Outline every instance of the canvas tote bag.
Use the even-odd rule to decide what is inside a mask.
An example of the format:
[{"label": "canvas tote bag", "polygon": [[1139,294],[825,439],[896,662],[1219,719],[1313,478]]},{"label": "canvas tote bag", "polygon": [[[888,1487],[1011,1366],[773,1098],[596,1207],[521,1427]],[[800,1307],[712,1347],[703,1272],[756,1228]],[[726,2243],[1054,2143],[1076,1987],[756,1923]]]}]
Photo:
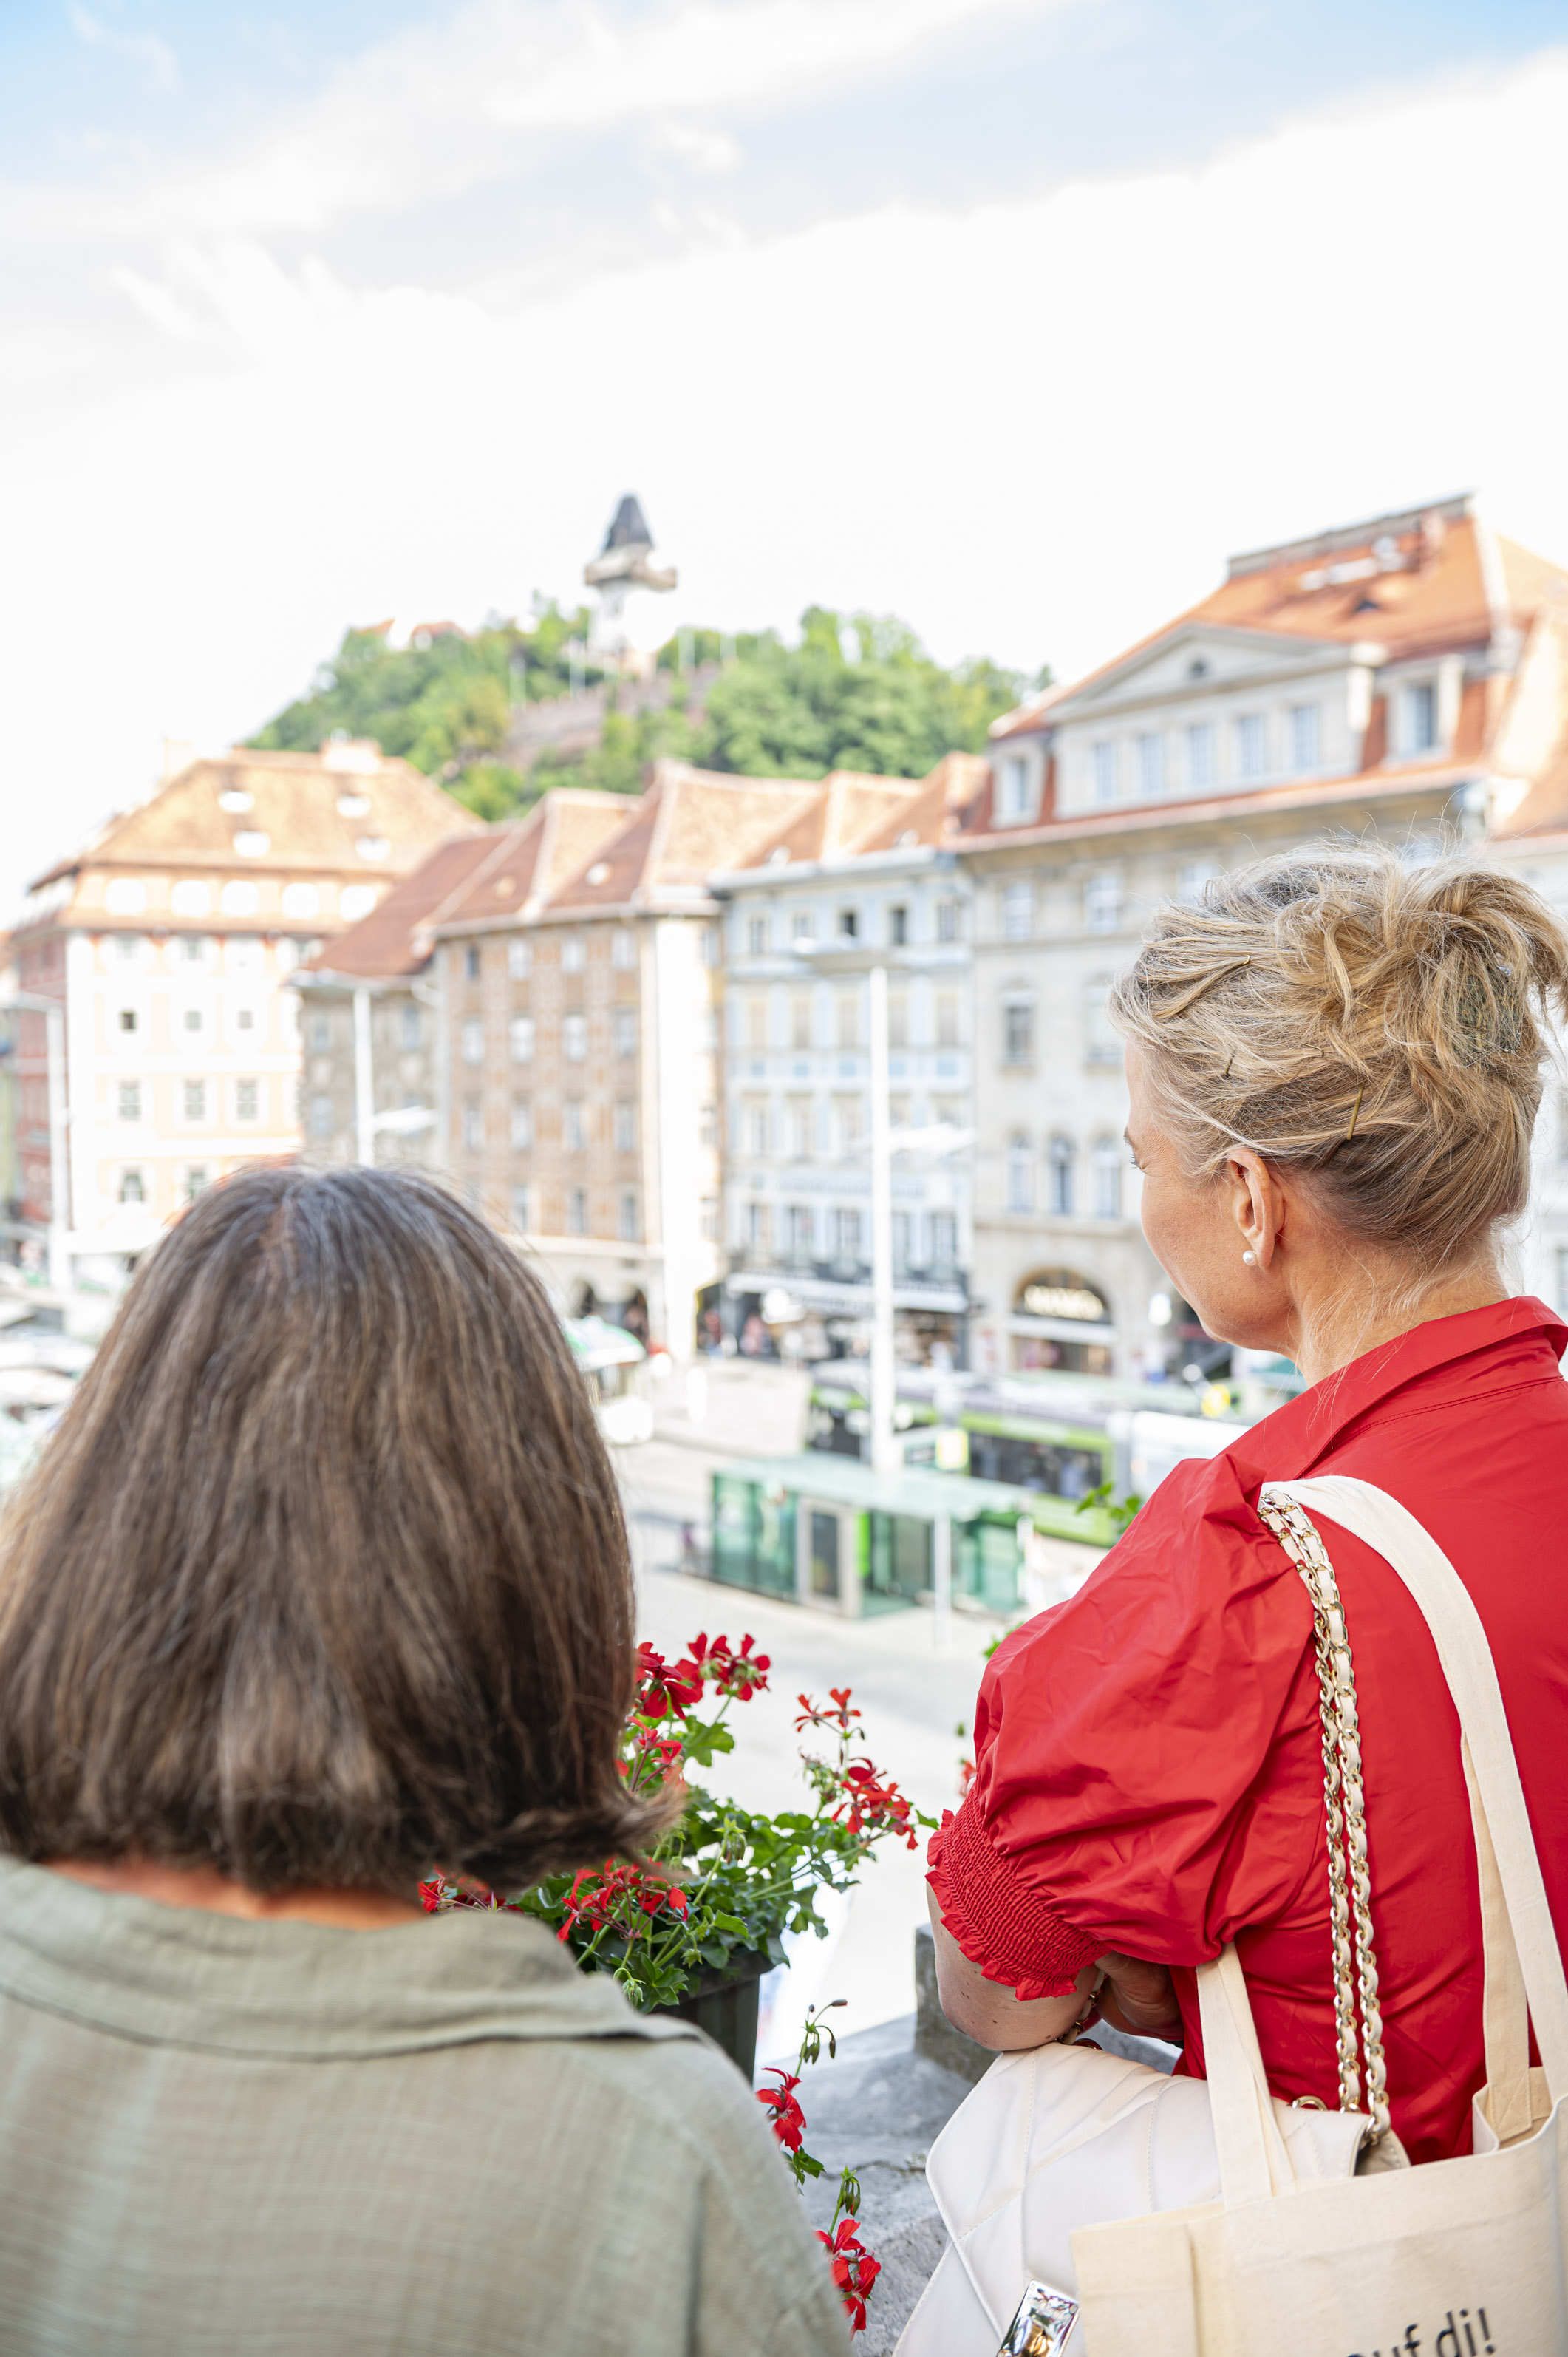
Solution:
[{"label": "canvas tote bag", "polygon": [[[1337,1477],[1265,1488],[1260,1510],[1300,1568],[1313,1599],[1323,1722],[1341,2112],[1289,2107],[1268,2094],[1240,1967],[1231,1949],[1197,1975],[1209,2080],[1176,2082],[1085,2048],[1053,2046],[1000,2061],[937,2141],[928,2171],[951,2244],[899,2344],[903,2357],[990,2357],[1031,2278],[1078,2294],[1083,2310],[1070,2344],[1098,2357],[1224,2357],[1272,2348],[1313,2357],[1375,2357],[1413,2345],[1428,2357],[1568,2357],[1563,2315],[1559,2101],[1568,2063],[1568,1998],[1485,1634],[1459,1577],[1413,1517],[1371,1485]],[[1485,2029],[1488,2085],[1476,2104],[1475,2158],[1410,2171],[1388,2122],[1373,1954],[1353,1669],[1336,1581],[1306,1504],[1355,1531],[1393,1565],[1430,1622],[1461,1720],[1480,1869],[1486,1955]],[[1527,1991],[1544,2068],[1528,2069]]]}]

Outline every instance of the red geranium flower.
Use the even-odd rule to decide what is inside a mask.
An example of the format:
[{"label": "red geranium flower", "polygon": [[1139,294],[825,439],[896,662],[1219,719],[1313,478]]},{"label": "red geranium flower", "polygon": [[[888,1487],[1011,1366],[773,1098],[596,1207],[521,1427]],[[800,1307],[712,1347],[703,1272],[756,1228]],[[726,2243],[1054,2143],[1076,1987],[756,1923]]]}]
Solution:
[{"label": "red geranium flower", "polygon": [[793,2093],[800,2083],[799,2075],[787,2073],[780,2066],[768,2066],[768,2075],[776,2077],[780,2083],[777,2089],[763,2088],[757,2090],[757,2099],[769,2110],[771,2126],[779,2143],[789,2152],[799,2150],[805,2128],[804,2115]]},{"label": "red geranium flower", "polygon": [[670,1715],[684,1718],[689,1708],[702,1697],[703,1674],[694,1663],[687,1659],[671,1665],[646,1641],[639,1645],[639,1686],[635,1708],[643,1717],[657,1721]]},{"label": "red geranium flower", "polygon": [[843,2219],[833,2234],[817,2229],[817,2238],[829,2252],[833,2279],[850,2320],[852,2334],[865,2331],[866,2318],[865,2302],[881,2270],[880,2263],[859,2240],[859,2220],[852,2214]]}]

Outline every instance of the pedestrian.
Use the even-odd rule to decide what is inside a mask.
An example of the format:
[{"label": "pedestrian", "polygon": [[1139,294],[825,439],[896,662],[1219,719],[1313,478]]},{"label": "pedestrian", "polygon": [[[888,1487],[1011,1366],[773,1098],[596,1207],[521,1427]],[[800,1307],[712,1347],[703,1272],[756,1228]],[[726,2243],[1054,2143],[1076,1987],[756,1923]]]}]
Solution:
[{"label": "pedestrian", "polygon": [[424,1912],[417,1885],[436,1867],[510,1891],[652,1840],[676,1802],[635,1799],[618,1774],[618,1736],[634,1688],[633,1587],[617,1491],[586,1391],[537,1280],[485,1223],[434,1182],[405,1172],[266,1168],[208,1192],[146,1259],[39,1469],[16,1497],[0,1537],[0,2343],[11,2357],[94,2351],[127,2357],[335,2357],[395,2349],[410,2357],[817,2356],[848,2345],[832,2284],[752,2095],[729,2062],[682,2022],[635,2014],[607,1974],[584,1975],[542,1923],[505,1911]]},{"label": "pedestrian", "polygon": [[[1466,858],[1412,867],[1381,851],[1300,854],[1210,882],[1201,906],[1164,908],[1112,1004],[1128,1044],[1129,1141],[1142,1177],[1141,1219],[1152,1250],[1212,1337],[1294,1360],[1306,1388],[1213,1459],[1179,1465],[1079,1593],[1008,1637],[985,1672],[974,1723],[975,1772],[962,1806],[932,1843],[930,1880],[942,2003],[958,2028],[994,2050],[1034,2048],[1070,2029],[1106,1972],[1102,2010],[1113,2025],[1182,2043],[1186,2072],[1204,2072],[1194,1968],[1236,1943],[1272,2093],[1286,2101],[1339,2107],[1320,1712],[1312,1604],[1299,1572],[1255,1511],[1263,1482],[1348,1473],[1388,1491],[1425,1526],[1464,1578],[1494,1655],[1560,1949],[1568,1932],[1568,1392],[1558,1369],[1568,1334],[1557,1311],[1512,1291],[1504,1272],[1505,1228],[1524,1210],[1551,1016],[1564,1011],[1568,941],[1545,902],[1524,884]],[[1417,2165],[1471,2149],[1471,2104],[1485,2077],[1478,1874],[1455,1712],[1423,1617],[1381,1556],[1321,1515],[1354,1656],[1387,2090],[1394,2134]]]}]

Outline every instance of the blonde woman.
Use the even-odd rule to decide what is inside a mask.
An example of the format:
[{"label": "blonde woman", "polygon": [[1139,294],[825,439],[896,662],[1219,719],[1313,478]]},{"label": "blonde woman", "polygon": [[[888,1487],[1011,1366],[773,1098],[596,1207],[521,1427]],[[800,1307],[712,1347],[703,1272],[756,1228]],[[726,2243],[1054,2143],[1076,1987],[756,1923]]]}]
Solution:
[{"label": "blonde woman", "polygon": [[[1234,1939],[1244,1965],[1270,2086],[1278,2096],[1338,2105],[1318,1694],[1307,1590],[1254,1509],[1261,1483],[1334,1471],[1379,1484],[1426,1525],[1467,1583],[1495,1656],[1560,1943],[1568,1928],[1568,1393],[1558,1369],[1568,1330],[1540,1300],[1509,1296],[1498,1255],[1500,1231],[1523,1210],[1551,1018],[1568,1005],[1568,942],[1545,903],[1525,885],[1466,861],[1408,870],[1382,853],[1302,856],[1220,880],[1197,909],[1165,908],[1112,1003],[1128,1044],[1129,1141],[1143,1176],[1142,1219],[1151,1248],[1212,1335],[1294,1359],[1309,1387],[1214,1461],[1179,1467],[1079,1595],[1015,1634],[992,1660],[976,1712],[977,1775],[962,1808],[933,1842],[931,1882],[943,2002],[954,2023],[999,2050],[1038,2045],[1067,2029],[1106,1969],[1112,2020],[1185,2040],[1185,2069],[1204,2070],[1192,1969]],[[1418,2163],[1469,2149],[1471,2098],[1484,2081],[1478,1882],[1455,1716],[1424,1620],[1399,1580],[1365,1544],[1325,1523],[1351,1634],[1359,1695],[1369,1856],[1392,2126]]]}]

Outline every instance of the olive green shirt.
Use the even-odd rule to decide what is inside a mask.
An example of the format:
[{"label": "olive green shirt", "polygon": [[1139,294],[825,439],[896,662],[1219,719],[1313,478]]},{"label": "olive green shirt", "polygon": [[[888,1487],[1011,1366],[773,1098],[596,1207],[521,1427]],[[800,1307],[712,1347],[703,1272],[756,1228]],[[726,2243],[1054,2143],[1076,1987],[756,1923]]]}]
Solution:
[{"label": "olive green shirt", "polygon": [[0,2349],[14,2357],[842,2357],[848,2337],[828,2269],[757,2104],[731,2063],[687,2024],[638,2016],[607,1976],[583,1975],[545,1929],[516,1917],[465,1910],[370,1932],[234,1919],[101,1892],[45,1870],[0,1857]]}]

